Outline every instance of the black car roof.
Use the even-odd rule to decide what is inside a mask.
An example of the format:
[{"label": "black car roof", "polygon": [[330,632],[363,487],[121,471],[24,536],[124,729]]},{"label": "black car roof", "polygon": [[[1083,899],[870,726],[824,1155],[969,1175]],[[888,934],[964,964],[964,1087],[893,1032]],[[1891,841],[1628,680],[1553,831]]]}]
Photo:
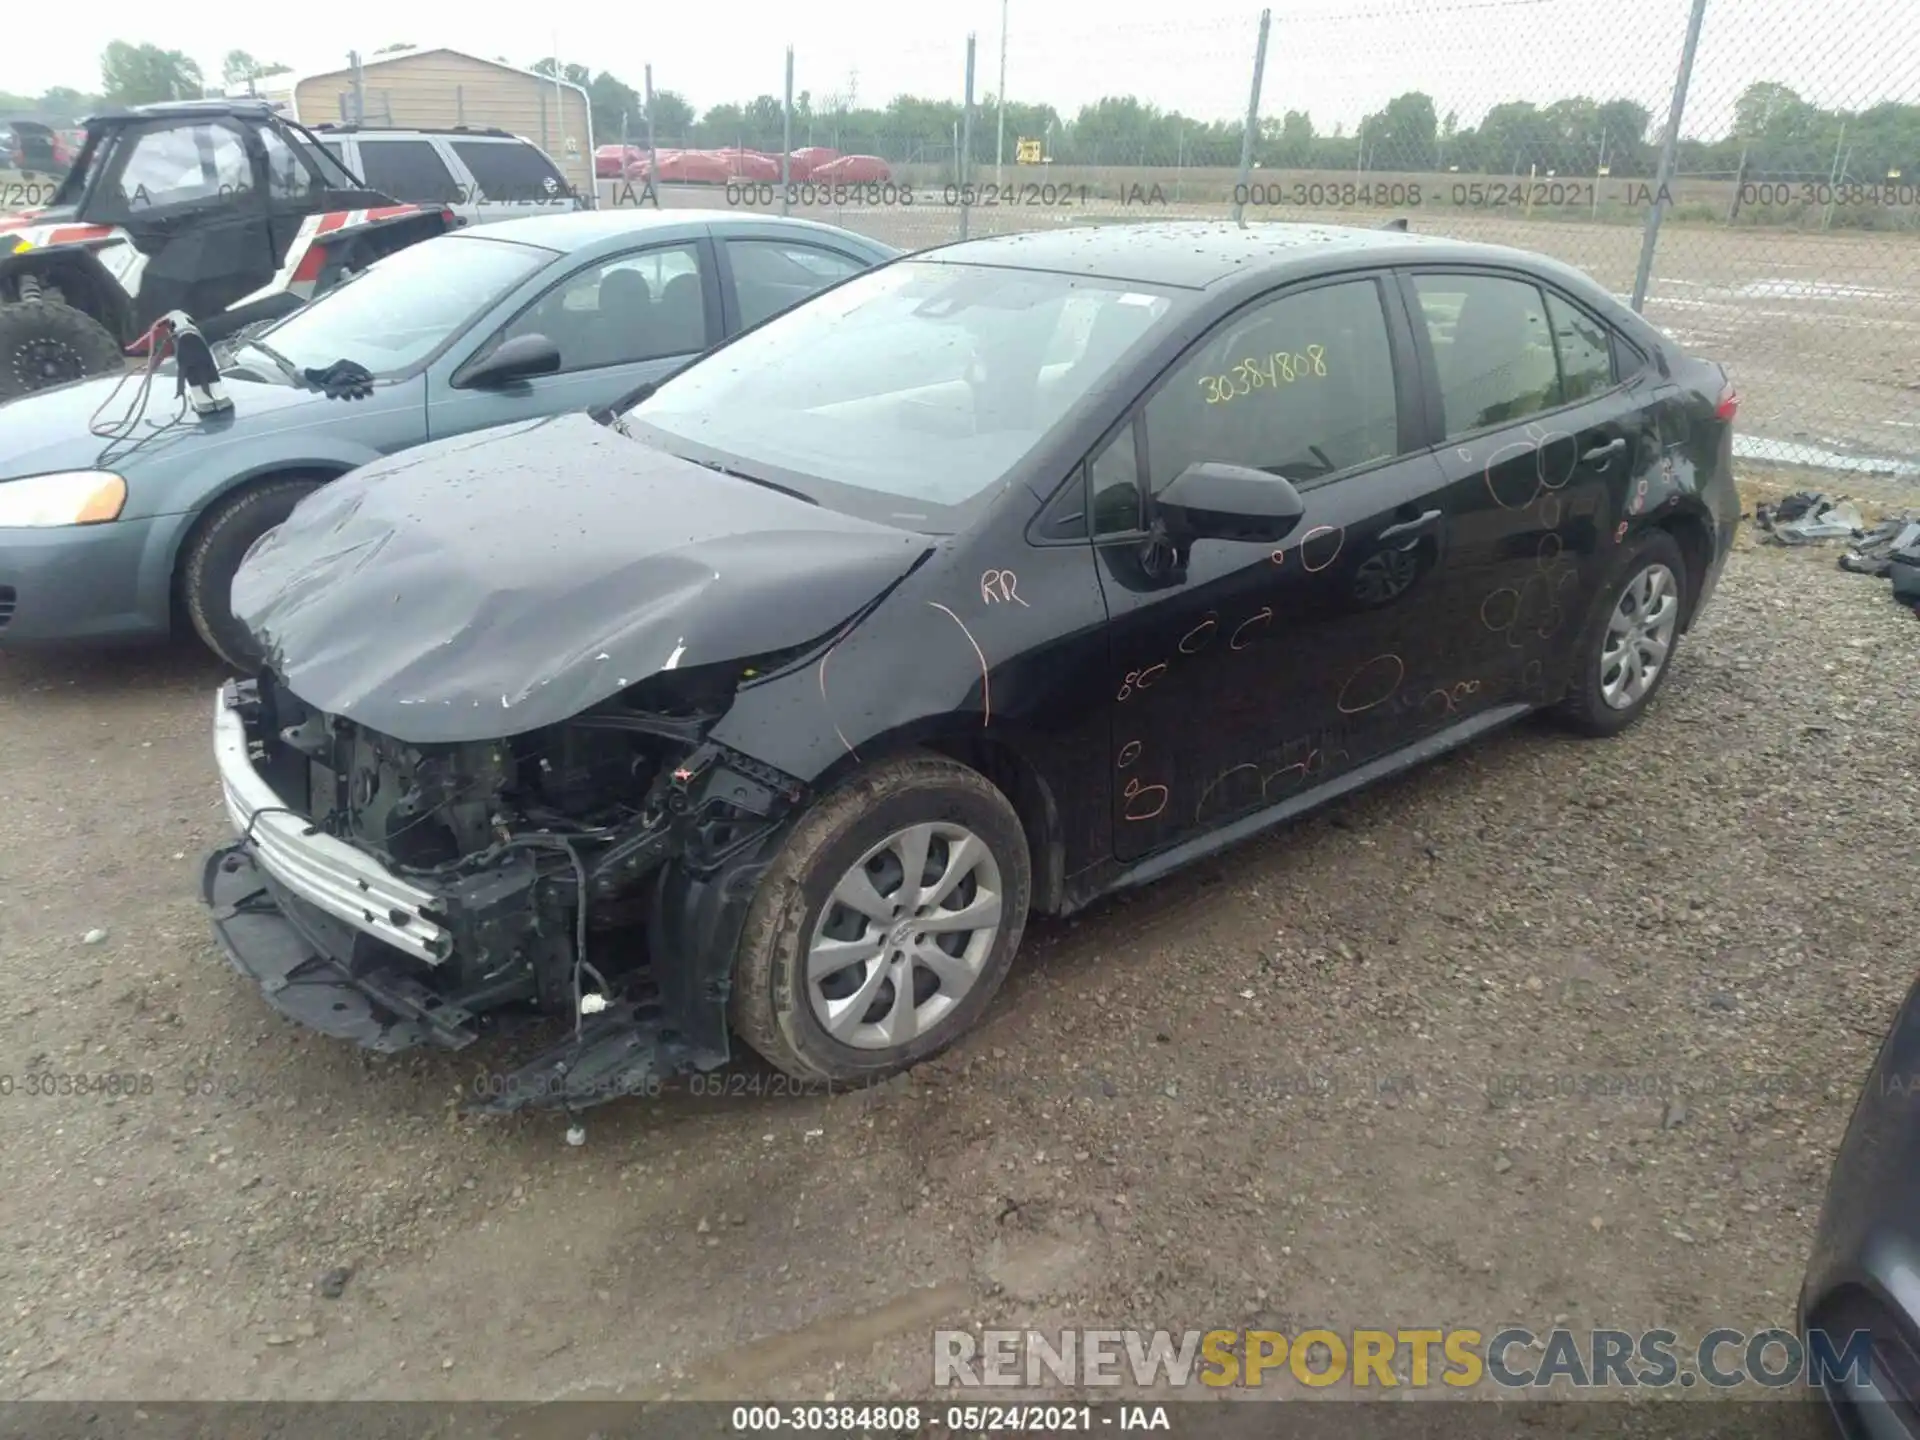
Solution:
[{"label": "black car roof", "polygon": [[1458,260],[1523,260],[1537,266],[1541,257],[1511,249],[1388,230],[1286,222],[1256,222],[1243,226],[1222,220],[1086,225],[961,241],[920,253],[912,259],[1070,273],[1143,284],[1202,289],[1222,281],[1257,274],[1282,278],[1282,272],[1312,273],[1331,261],[1361,258],[1382,264]]},{"label": "black car roof", "polygon": [[202,117],[211,114],[227,114],[252,118],[266,118],[278,112],[274,102],[255,97],[227,97],[166,102],[130,107],[106,107],[87,116],[84,122],[181,118],[186,119]]}]

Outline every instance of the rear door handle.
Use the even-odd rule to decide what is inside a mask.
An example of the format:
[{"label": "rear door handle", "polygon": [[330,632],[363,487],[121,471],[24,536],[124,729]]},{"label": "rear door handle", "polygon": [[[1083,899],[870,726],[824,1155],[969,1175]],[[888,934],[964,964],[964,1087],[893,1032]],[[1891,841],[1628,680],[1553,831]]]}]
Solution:
[{"label": "rear door handle", "polygon": [[1603,464],[1626,449],[1627,443],[1625,437],[1617,437],[1605,444],[1591,448],[1583,452],[1580,457],[1583,464]]},{"label": "rear door handle", "polygon": [[1408,538],[1427,533],[1437,528],[1442,515],[1441,509],[1431,509],[1415,518],[1387,527],[1380,532],[1377,539],[1384,542]]}]

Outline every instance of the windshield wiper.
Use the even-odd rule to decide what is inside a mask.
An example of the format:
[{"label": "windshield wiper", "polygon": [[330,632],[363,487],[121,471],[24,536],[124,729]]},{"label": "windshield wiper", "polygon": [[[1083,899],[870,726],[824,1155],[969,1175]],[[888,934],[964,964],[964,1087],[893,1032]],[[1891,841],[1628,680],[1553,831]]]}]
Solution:
[{"label": "windshield wiper", "polygon": [[784,494],[818,507],[820,502],[813,497],[793,488],[759,477],[753,476],[713,461],[694,460],[693,463],[722,474]]},{"label": "windshield wiper", "polygon": [[645,381],[609,404],[589,411],[590,418],[603,426],[607,426],[630,438],[635,438],[624,424],[624,413],[649,398],[659,388],[656,381]]},{"label": "windshield wiper", "polygon": [[286,357],[260,340],[249,338],[237,349],[252,348],[267,357],[290,383],[298,388],[304,387],[305,382],[299,369]]}]

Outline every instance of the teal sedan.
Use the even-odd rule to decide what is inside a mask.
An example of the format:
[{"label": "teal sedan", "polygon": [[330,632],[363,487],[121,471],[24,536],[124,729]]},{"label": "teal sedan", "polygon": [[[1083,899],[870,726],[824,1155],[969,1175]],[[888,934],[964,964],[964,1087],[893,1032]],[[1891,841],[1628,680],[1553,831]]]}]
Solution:
[{"label": "teal sedan", "polygon": [[[138,375],[87,379],[0,404],[0,648],[162,638],[183,618],[224,662],[246,671],[259,663],[254,640],[230,609],[230,584],[244,554],[313,490],[356,467],[434,439],[605,405],[668,376],[714,344],[899,253],[883,243],[817,222],[724,212],[627,210],[532,216],[444,235],[388,256],[286,318],[220,346],[221,387],[232,407],[206,414],[178,399],[169,366],[145,386]],[[316,383],[315,376],[352,372],[360,381],[349,386]],[[528,494],[529,523],[538,523],[540,496]]]}]

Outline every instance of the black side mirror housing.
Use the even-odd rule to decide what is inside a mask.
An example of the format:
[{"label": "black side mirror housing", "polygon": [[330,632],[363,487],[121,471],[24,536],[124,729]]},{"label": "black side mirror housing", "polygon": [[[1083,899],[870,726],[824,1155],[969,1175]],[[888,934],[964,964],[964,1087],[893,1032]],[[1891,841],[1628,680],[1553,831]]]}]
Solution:
[{"label": "black side mirror housing", "polygon": [[538,375],[554,373],[561,368],[562,359],[558,346],[545,335],[535,333],[513,337],[471,363],[455,378],[454,384],[459,388],[487,388]]},{"label": "black side mirror housing", "polygon": [[1294,486],[1285,478],[1252,468],[1216,462],[1202,462],[1188,466],[1156,498],[1154,504],[1172,536],[1182,540],[1204,538],[1275,544],[1296,527],[1306,511],[1304,503]]}]

